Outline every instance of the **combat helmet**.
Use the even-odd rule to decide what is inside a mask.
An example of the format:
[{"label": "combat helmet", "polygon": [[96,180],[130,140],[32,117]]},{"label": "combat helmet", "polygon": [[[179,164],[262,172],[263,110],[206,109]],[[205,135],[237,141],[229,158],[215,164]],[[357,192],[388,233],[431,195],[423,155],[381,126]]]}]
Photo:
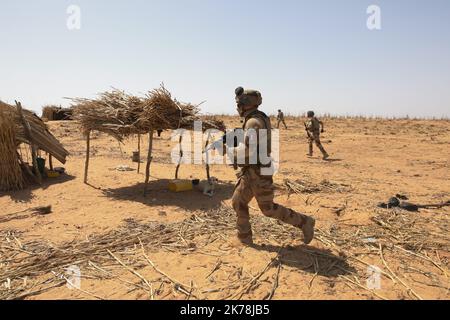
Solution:
[{"label": "combat helmet", "polygon": [[261,105],[262,103],[262,97],[260,92],[256,90],[252,90],[248,89],[244,90],[245,89],[241,87],[237,87],[235,91],[236,97],[236,103],[241,106],[246,107],[257,107]]}]

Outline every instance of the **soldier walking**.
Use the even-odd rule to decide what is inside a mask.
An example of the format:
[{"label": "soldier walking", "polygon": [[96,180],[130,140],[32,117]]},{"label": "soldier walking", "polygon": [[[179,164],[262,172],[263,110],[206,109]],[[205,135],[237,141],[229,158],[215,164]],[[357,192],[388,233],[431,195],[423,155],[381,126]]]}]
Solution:
[{"label": "soldier walking", "polygon": [[[253,90],[244,90],[241,86],[235,90],[236,96],[237,110],[239,114],[244,120],[243,128],[244,134],[243,142],[236,147],[231,147],[227,150],[229,154],[233,154],[236,161],[238,153],[244,151],[245,155],[244,163],[236,163],[241,168],[237,176],[238,178],[232,198],[232,205],[237,214],[237,237],[240,243],[247,245],[253,244],[249,212],[249,203],[255,197],[260,209],[265,216],[279,220],[283,222],[294,226],[302,230],[304,237],[304,243],[309,244],[312,240],[314,236],[314,232],[315,220],[311,217],[302,214],[278,204],[274,203],[273,166],[270,156],[271,150],[271,129],[270,118],[264,113],[257,109],[262,103],[262,98],[260,92]],[[261,158],[259,150],[264,143],[267,147],[267,155],[266,160]],[[251,151],[257,149],[256,161],[251,161],[253,155]],[[252,143],[257,143],[256,148],[252,148]],[[258,141],[254,141],[255,136],[259,137]],[[257,134],[252,135],[248,132],[256,132]]]},{"label": "soldier walking", "polygon": [[285,128],[286,129],[287,129],[287,125],[286,125],[284,117],[284,114],[280,109],[278,110],[277,121],[278,122],[277,125],[278,130],[280,126],[280,123],[284,123],[283,124]]},{"label": "soldier walking", "polygon": [[323,122],[318,119],[315,115],[313,111],[308,111],[307,115],[308,119],[305,123],[305,127],[308,135],[309,143],[309,157],[313,156],[313,144],[314,142],[321,152],[325,161],[329,156],[322,145],[320,139],[320,133],[324,133],[324,127]]}]

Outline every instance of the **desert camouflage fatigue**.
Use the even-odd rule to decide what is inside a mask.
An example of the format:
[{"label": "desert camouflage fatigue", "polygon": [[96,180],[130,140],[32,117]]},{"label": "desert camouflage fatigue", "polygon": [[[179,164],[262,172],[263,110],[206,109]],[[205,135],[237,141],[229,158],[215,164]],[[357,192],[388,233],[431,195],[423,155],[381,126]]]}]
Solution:
[{"label": "desert camouflage fatigue", "polygon": [[309,155],[312,156],[313,154],[313,144],[315,143],[317,147],[321,152],[324,157],[328,157],[328,153],[325,150],[321,143],[320,138],[320,129],[321,121],[316,117],[312,117],[306,121],[306,127],[309,133]]},{"label": "desert camouflage fatigue", "polygon": [[327,156],[328,156],[328,154],[322,145],[320,139],[320,133],[318,132],[312,132],[314,133],[310,133],[309,142],[309,155],[312,156],[313,154],[313,143],[315,143],[317,147],[321,152],[324,157]]},{"label": "desert camouflage fatigue", "polygon": [[[252,237],[252,233],[249,215],[249,202],[255,197],[259,207],[263,214],[269,217],[280,220],[293,226],[302,227],[305,222],[307,217],[292,210],[278,204],[274,203],[274,194],[273,179],[272,175],[261,175],[262,164],[257,165],[244,165],[238,175],[238,179],[232,199],[232,205],[237,214],[237,220],[238,238],[245,240]],[[269,155],[271,151],[270,142],[271,136],[270,132],[271,128],[270,119],[263,113],[256,110],[247,115],[243,127],[244,130],[252,129],[267,129],[268,149]]]},{"label": "desert camouflage fatigue", "polygon": [[279,204],[274,203],[274,189],[272,176],[260,175],[258,168],[252,167],[248,167],[242,169],[239,175],[239,179],[236,185],[232,200],[233,207],[237,214],[237,222],[238,238],[243,239],[247,239],[252,237],[252,232],[249,213],[249,202],[255,197],[260,209],[265,216],[276,219],[288,224],[301,228],[306,221],[306,216],[296,212]]},{"label": "desert camouflage fatigue", "polygon": [[281,127],[280,126],[280,123],[284,123],[283,124],[285,128],[286,129],[287,129],[287,125],[286,125],[284,117],[284,113],[283,112],[279,112],[277,118],[278,123],[277,124],[277,128]]}]

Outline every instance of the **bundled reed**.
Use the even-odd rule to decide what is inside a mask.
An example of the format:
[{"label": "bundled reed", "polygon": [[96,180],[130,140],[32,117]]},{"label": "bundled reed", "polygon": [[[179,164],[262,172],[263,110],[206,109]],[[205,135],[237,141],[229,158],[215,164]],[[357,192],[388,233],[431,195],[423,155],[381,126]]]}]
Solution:
[{"label": "bundled reed", "polygon": [[109,134],[121,141],[126,137],[132,134],[143,133],[148,131],[141,132],[138,128],[139,116],[142,111],[142,103],[140,98],[127,94],[123,91],[114,89],[113,91],[101,93],[98,99],[73,98],[72,101],[76,103],[74,107],[74,118],[80,122],[85,132],[95,130]]},{"label": "bundled reed", "polygon": [[51,105],[47,105],[42,108],[42,119],[45,120],[49,121],[62,120],[72,120],[72,116],[73,110],[69,108],[63,108],[59,106]]},{"label": "bundled reed", "polygon": [[284,186],[288,191],[290,193],[304,194],[308,194],[322,192],[339,192],[337,193],[347,192],[352,190],[352,186],[340,183],[333,183],[328,180],[323,180],[319,183],[315,183],[304,178],[302,180],[298,179],[294,181],[287,179],[284,180]]},{"label": "bundled reed", "polygon": [[[301,236],[301,230],[261,215],[255,215],[252,219],[253,228],[268,250],[278,251],[276,264],[273,259],[256,275],[242,272],[242,267],[237,266],[223,273],[223,278],[216,273],[217,287],[212,291],[210,286],[189,286],[168,276],[149,259],[152,253],[162,250],[184,254],[198,253],[215,256],[237,254],[236,249],[228,244],[235,231],[234,212],[230,207],[222,206],[212,210],[192,215],[182,221],[165,224],[158,222],[144,223],[131,219],[117,229],[98,234],[93,234],[85,239],[56,244],[42,239],[25,240],[20,233],[0,229],[0,254],[4,263],[0,264],[0,284],[8,284],[0,286],[0,299],[18,299],[39,294],[56,286],[65,285],[57,275],[63,273],[66,267],[75,264],[81,268],[84,276],[88,274],[102,280],[107,269],[111,280],[122,281],[116,270],[123,267],[128,271],[139,270],[148,264],[160,274],[148,281],[154,284],[168,280],[175,286],[175,290],[183,289],[186,297],[230,299],[250,298],[256,294],[262,299],[267,296],[265,290],[254,290],[264,284],[272,297],[277,287],[278,270],[281,265],[288,270],[294,265],[313,274],[309,283],[311,289],[315,278],[324,276],[335,285],[341,282],[354,290],[363,289],[357,294],[370,293],[372,298],[386,298],[365,286],[368,266],[375,265],[383,266],[381,272],[386,285],[391,279],[397,290],[404,288],[404,297],[419,299],[424,284],[438,288],[442,291],[443,296],[448,295],[448,232],[449,220],[446,215],[435,215],[428,218],[420,218],[403,211],[379,211],[368,225],[353,225],[335,224],[329,228],[317,229],[315,237],[324,247],[293,246]],[[138,284],[133,282],[137,290],[150,290],[142,276],[135,271],[134,275],[140,278]],[[260,276],[273,274],[273,286]],[[167,297],[165,292],[154,291],[155,297],[161,299]],[[407,270],[408,277],[404,277],[402,270]],[[240,274],[230,280],[235,271]],[[217,264],[209,275],[217,271]],[[118,258],[126,255],[126,261]],[[24,283],[25,278],[31,280]]]},{"label": "bundled reed", "polygon": [[226,127],[225,122],[221,119],[219,119],[215,116],[202,116],[201,118],[203,129],[203,130],[212,129],[216,129],[221,131],[224,132],[226,131]]},{"label": "bundled reed", "polygon": [[[95,130],[109,134],[121,141],[126,137],[133,134],[144,134],[154,130],[163,130],[183,128],[192,129],[194,121],[200,120],[199,111],[199,107],[191,104],[182,103],[173,98],[168,90],[161,86],[161,87],[150,91],[142,98],[127,94],[123,91],[114,89],[110,92],[101,93],[97,99],[88,99],[78,98],[70,99],[75,103],[74,110],[75,120],[79,120],[85,132]],[[223,122],[216,119],[208,119],[203,122],[203,129],[216,128],[223,131],[225,127]]]},{"label": "bundled reed", "polygon": [[161,87],[150,91],[143,100],[143,111],[140,118],[141,122],[141,125],[158,129],[174,129],[191,127],[194,121],[198,119],[199,108],[191,104],[183,104],[172,98],[170,92],[162,86]]},{"label": "bundled reed", "polygon": [[13,118],[10,113],[3,112],[0,108],[0,191],[18,190],[23,189],[24,179],[19,161],[19,157],[17,153],[17,149],[16,132]]},{"label": "bundled reed", "polygon": [[189,103],[182,103],[172,98],[171,94],[163,85],[162,87],[153,90],[148,93],[143,101],[143,112],[141,116],[141,125],[150,126],[159,130],[184,128],[185,129],[193,129],[195,121],[202,121],[203,130],[214,128],[225,132],[225,125],[223,121],[211,116],[200,117],[200,112],[199,105],[193,105]]},{"label": "bundled reed", "polygon": [[[9,116],[15,128],[15,138],[17,145],[24,143],[29,145],[34,144],[37,148],[50,154],[62,163],[65,163],[68,152],[55,137],[51,134],[46,125],[37,115],[30,111],[23,108],[20,115],[15,107],[0,101],[0,112],[2,112],[5,117]],[[30,135],[29,137],[24,127],[23,120],[30,125]],[[22,121],[21,114],[24,116]]]},{"label": "bundled reed", "polygon": [[42,108],[42,118],[47,120],[50,121],[54,120],[54,116],[57,111],[58,111],[58,107],[53,105],[47,105]]},{"label": "bundled reed", "polygon": [[[170,93],[162,84],[160,88],[149,91],[144,98],[137,97],[115,89],[110,92],[101,93],[97,99],[72,98],[75,119],[79,121],[86,136],[86,154],[84,180],[87,184],[88,176],[90,145],[90,132],[94,130],[106,133],[114,137],[119,141],[131,135],[138,135],[138,140],[141,134],[149,134],[149,141],[146,170],[145,187],[148,183],[152,156],[153,134],[156,130],[183,129],[193,129],[195,120],[200,122],[199,107],[191,104],[181,103],[171,97]],[[216,119],[209,119],[202,121],[203,129],[215,128],[224,131],[225,127],[223,122]],[[140,153],[140,143],[138,149]]]}]

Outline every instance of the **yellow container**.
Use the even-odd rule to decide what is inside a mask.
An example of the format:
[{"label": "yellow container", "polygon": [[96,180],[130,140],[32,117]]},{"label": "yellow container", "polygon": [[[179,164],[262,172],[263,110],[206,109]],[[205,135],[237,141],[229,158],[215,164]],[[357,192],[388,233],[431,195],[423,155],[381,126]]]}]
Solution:
[{"label": "yellow container", "polygon": [[60,176],[60,173],[55,171],[47,171],[47,177],[51,178],[55,178]]},{"label": "yellow container", "polygon": [[169,182],[169,186],[168,187],[170,191],[175,192],[181,192],[186,191],[193,190],[193,185],[192,181],[188,180],[174,180]]}]

